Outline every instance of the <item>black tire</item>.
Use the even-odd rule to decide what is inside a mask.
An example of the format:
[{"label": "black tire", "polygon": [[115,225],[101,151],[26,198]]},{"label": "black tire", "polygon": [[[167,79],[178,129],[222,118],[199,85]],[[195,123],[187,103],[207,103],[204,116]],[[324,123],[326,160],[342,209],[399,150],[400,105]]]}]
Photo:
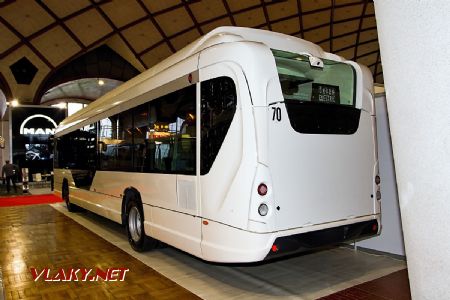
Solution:
[{"label": "black tire", "polygon": [[62,186],[62,197],[66,204],[66,206],[69,212],[78,212],[83,210],[78,206],[70,202],[69,192],[69,188],[67,180],[64,180]]},{"label": "black tire", "polygon": [[138,195],[133,192],[128,192],[125,197],[126,205],[125,225],[129,242],[132,248],[137,252],[141,252],[153,249],[159,247],[159,241],[150,237],[146,235],[144,225],[144,216],[142,207],[142,203]]}]

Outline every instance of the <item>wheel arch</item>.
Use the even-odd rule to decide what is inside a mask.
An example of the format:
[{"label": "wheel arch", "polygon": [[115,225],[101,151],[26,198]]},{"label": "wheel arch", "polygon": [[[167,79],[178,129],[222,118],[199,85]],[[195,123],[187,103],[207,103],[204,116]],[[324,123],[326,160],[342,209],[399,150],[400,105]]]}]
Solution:
[{"label": "wheel arch", "polygon": [[[132,195],[134,196],[134,200],[136,200],[141,209],[142,213],[144,214],[143,206],[141,197],[140,193],[136,188],[132,187],[127,187],[124,191],[123,193],[121,209],[121,215],[122,225],[124,225],[125,226],[127,218],[127,214],[126,210],[128,202],[132,199],[128,197],[128,195]],[[145,219],[145,215],[143,215],[144,221]]]}]

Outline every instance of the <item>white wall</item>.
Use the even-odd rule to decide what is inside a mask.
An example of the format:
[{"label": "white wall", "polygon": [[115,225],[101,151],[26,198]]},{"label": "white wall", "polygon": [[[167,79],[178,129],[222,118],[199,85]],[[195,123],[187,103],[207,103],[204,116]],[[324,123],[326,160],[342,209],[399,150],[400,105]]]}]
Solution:
[{"label": "white wall", "polygon": [[381,186],[382,200],[381,204],[382,216],[382,231],[379,236],[355,243],[356,245],[362,247],[403,256],[405,255],[403,237],[398,199],[394,164],[392,152],[391,138],[390,134],[388,116],[386,105],[386,98],[384,94],[375,96],[377,123],[378,152],[379,160],[379,168],[381,180]]},{"label": "white wall", "polygon": [[392,138],[405,245],[412,299],[450,299],[449,277],[450,273],[450,80],[450,0],[375,0],[375,9]]}]

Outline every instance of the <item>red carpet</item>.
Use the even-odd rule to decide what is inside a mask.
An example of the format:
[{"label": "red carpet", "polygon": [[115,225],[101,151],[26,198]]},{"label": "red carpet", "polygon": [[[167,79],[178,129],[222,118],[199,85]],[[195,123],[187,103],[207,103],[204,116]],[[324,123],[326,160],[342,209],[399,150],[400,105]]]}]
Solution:
[{"label": "red carpet", "polygon": [[23,196],[19,196],[0,198],[0,207],[19,206],[25,205],[44,204],[55,203],[64,201],[62,199],[52,194],[48,194],[46,195],[37,195]]}]

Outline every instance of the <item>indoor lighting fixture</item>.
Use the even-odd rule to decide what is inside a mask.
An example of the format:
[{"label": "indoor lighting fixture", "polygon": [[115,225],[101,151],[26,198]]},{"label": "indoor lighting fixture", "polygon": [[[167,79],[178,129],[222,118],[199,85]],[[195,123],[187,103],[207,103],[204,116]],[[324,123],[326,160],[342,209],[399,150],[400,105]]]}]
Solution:
[{"label": "indoor lighting fixture", "polygon": [[67,106],[68,105],[64,102],[62,102],[55,105],[55,106],[61,109],[65,109]]},{"label": "indoor lighting fixture", "polygon": [[19,105],[19,101],[16,99],[15,99],[11,101],[10,104],[12,107],[17,107]]},{"label": "indoor lighting fixture", "polygon": [[105,82],[101,79],[98,80],[98,85],[103,86]]}]

